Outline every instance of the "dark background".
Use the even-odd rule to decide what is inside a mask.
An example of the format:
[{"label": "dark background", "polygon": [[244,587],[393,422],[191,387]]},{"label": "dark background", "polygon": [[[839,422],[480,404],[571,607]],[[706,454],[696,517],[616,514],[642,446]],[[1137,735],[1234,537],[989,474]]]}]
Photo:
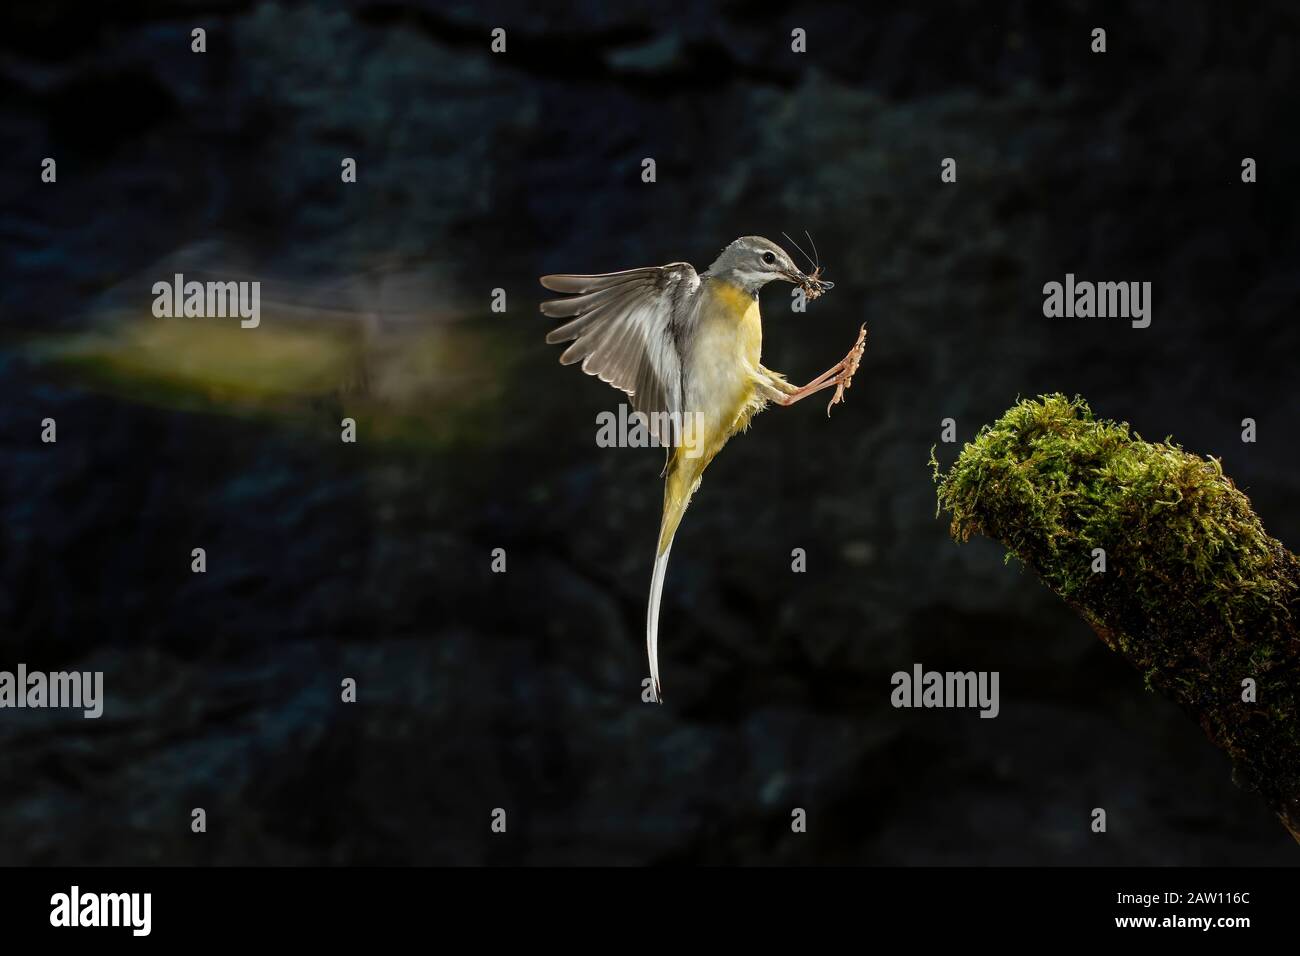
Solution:
[{"label": "dark background", "polygon": [[[1233,786],[1227,759],[1053,597],[985,540],[958,547],[937,518],[927,456],[948,416],[964,442],[1022,395],[1081,393],[1100,414],[1221,459],[1276,537],[1300,541],[1295,417],[1299,13],[1294,4],[834,4],[463,4],[47,3],[6,8],[0,38],[1,411],[0,668],[105,670],[106,716],[95,722],[65,711],[0,711],[0,863],[472,863],[1293,864],[1298,847],[1256,797]],[[642,704],[644,603],[660,506],[660,452],[596,448],[595,416],[622,396],[556,361],[535,277],[688,260],[702,270],[732,237],[812,231],[835,292],[792,315],[785,286],[765,291],[765,363],[802,382],[838,359],[865,320],[870,348],[847,402],[828,420],[816,402],[766,413],[713,464],[677,539],[661,619],[666,706]],[[263,324],[153,318],[151,285],[173,274],[263,281]],[[1001,672],[1001,715],[892,709],[889,676],[913,666]],[[1069,271],[1081,279],[1153,282],[1153,322],[1043,318],[1041,286]],[[337,440],[342,416],[357,418],[359,443]],[[508,809],[508,834],[489,833],[492,808]],[[340,183],[341,157],[358,159],[358,183]],[[958,159],[958,184],[940,184],[942,158]],[[807,809],[808,833],[790,833],[790,808]],[[359,703],[338,701],[343,677],[358,680]],[[58,159],[58,184],[39,182],[44,156]],[[1108,29],[1108,53],[1090,53],[1092,27]],[[1091,808],[1108,810],[1108,833],[1089,832]],[[42,418],[57,419],[58,444],[39,442]],[[191,548],[207,549],[207,574],[190,573]],[[808,30],[808,53],[790,52],[791,28]],[[1244,156],[1258,160],[1258,183],[1239,181]],[[189,52],[194,26],[207,29],[207,54]],[[209,832],[190,833],[190,808],[202,806]],[[1258,443],[1240,442],[1244,416],[1258,420]],[[807,549],[808,573],[790,572],[793,547]],[[488,53],[496,26],[507,29],[507,53]],[[507,549],[508,573],[489,572],[495,547]],[[507,313],[488,310],[493,288],[507,290]],[[658,182],[640,182],[645,156],[658,160]]]}]

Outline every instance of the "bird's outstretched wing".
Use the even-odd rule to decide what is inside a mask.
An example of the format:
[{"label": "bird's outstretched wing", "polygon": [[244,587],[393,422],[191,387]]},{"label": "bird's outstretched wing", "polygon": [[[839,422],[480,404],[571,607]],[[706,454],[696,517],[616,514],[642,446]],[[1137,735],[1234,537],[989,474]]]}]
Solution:
[{"label": "bird's outstretched wing", "polygon": [[564,365],[581,362],[582,370],[628,393],[634,409],[646,415],[648,428],[661,444],[676,445],[680,438],[678,430],[683,410],[682,351],[697,313],[700,279],[693,267],[685,262],[598,275],[547,275],[539,280],[550,291],[572,294],[567,298],[543,301],[540,311],[549,316],[568,319],[545,337],[549,344],[572,342],[559,358]]}]

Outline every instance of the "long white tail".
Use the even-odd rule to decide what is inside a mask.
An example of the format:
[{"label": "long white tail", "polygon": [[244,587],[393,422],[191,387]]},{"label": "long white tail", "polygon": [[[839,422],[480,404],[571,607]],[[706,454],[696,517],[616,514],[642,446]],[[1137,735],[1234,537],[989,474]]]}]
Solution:
[{"label": "long white tail", "polygon": [[647,612],[647,648],[653,686],[656,701],[662,704],[662,694],[658,658],[658,621],[663,585],[672,543],[671,537],[662,552],[657,555],[654,566]]},{"label": "long white tail", "polygon": [[647,612],[647,649],[656,701],[663,702],[658,660],[658,619],[667,564],[674,537],[709,459],[705,457],[686,458],[678,447],[670,458],[665,471],[664,501]]}]

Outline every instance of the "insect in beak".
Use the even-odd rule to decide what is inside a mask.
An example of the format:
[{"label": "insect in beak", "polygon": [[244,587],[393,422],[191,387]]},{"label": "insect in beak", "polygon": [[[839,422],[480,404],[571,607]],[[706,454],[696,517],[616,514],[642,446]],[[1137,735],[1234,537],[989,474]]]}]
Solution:
[{"label": "insect in beak", "polygon": [[[796,270],[789,276],[790,280],[803,290],[807,299],[812,300],[817,298],[834,287],[834,283],[821,278],[822,268],[815,256],[809,256],[787,233],[781,234],[814,265],[814,271],[810,274],[805,274]],[[806,232],[810,243],[816,251],[810,235]]]},{"label": "insect in beak", "polygon": [[795,281],[803,290],[807,299],[812,300],[817,298],[834,287],[834,282],[820,278],[822,270],[819,265],[811,274],[800,274]]}]

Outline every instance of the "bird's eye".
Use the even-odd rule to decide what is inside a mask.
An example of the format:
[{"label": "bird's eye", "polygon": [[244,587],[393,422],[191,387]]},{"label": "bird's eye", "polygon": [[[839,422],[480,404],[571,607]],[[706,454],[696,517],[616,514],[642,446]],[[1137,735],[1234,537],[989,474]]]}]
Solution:
[{"label": "bird's eye", "polygon": [[762,260],[765,264],[772,265],[776,261],[774,253],[769,251],[762,254]]}]

